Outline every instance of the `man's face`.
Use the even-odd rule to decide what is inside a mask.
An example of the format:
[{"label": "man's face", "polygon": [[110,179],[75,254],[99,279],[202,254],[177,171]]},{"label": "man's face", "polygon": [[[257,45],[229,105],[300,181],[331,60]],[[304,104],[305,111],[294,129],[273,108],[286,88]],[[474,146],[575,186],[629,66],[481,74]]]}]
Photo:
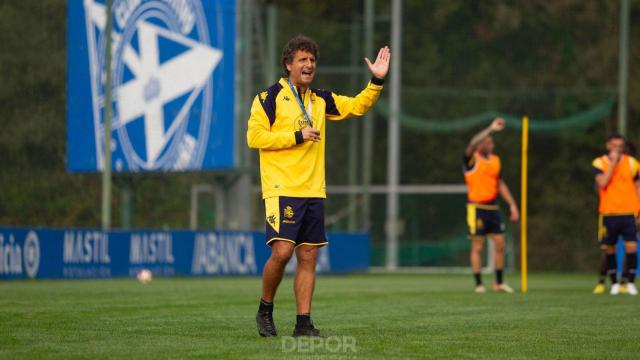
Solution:
[{"label": "man's face", "polygon": [[625,143],[624,139],[614,138],[607,142],[606,147],[609,152],[623,153],[625,145]]},{"label": "man's face", "polygon": [[306,51],[302,51],[298,50],[294,55],[294,57],[291,63],[286,65],[287,69],[289,72],[289,78],[295,86],[303,86],[308,87],[312,81],[315,74],[316,66],[316,60],[314,55]]},{"label": "man's face", "polygon": [[483,155],[487,155],[492,154],[495,146],[493,139],[491,136],[487,136],[478,146],[478,151]]}]

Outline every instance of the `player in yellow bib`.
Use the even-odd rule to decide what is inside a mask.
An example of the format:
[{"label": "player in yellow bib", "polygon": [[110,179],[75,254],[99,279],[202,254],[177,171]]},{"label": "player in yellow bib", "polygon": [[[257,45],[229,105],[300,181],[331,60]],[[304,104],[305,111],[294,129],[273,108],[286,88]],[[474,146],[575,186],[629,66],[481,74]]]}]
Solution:
[{"label": "player in yellow bib", "polygon": [[[639,191],[640,191],[639,163],[634,157],[624,154],[625,144],[625,137],[614,133],[607,140],[606,145],[607,153],[593,160],[592,164],[599,193],[599,208],[598,237],[603,254],[603,260],[601,265],[599,282],[593,291],[597,295],[605,292],[605,283],[606,275],[609,274],[612,284],[610,294],[626,293],[637,296],[638,292],[634,284],[637,265],[637,248],[636,219],[640,205]],[[625,264],[622,279],[622,285],[618,283],[617,275],[616,252],[617,241],[619,237],[623,238],[626,255]]]},{"label": "player in yellow bib", "polygon": [[501,162],[499,157],[493,153],[495,145],[491,133],[504,130],[505,122],[502,118],[496,118],[489,127],[475,135],[471,140],[464,153],[464,175],[468,190],[467,219],[469,234],[472,241],[470,260],[475,280],[475,292],[482,293],[486,291],[481,279],[481,256],[485,240],[488,236],[495,243],[495,281],[492,288],[496,291],[513,293],[512,289],[503,280],[505,239],[504,234],[504,225],[500,216],[497,200],[499,193],[509,205],[511,221],[516,221],[520,218],[517,205],[506,184],[501,177]]}]

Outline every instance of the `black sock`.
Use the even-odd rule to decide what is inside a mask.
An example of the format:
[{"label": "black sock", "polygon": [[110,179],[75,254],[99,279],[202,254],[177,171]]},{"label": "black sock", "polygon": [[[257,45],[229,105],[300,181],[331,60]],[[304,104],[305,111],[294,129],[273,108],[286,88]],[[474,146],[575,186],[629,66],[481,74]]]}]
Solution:
[{"label": "black sock", "polygon": [[482,285],[481,273],[474,273],[474,275],[476,286],[478,286]]},{"label": "black sock", "polygon": [[300,327],[301,326],[308,326],[311,324],[311,320],[310,313],[305,313],[307,314],[300,314],[296,316],[296,326]]},{"label": "black sock", "polygon": [[599,275],[599,283],[601,284],[605,284],[607,271],[607,254],[603,252],[601,260],[601,265]]},{"label": "black sock", "polygon": [[272,313],[273,311],[273,307],[274,307],[273,303],[268,302],[262,299],[261,298],[259,308],[259,312],[264,313]]},{"label": "black sock", "polygon": [[627,254],[626,257],[625,271],[627,279],[629,283],[634,283],[637,267],[637,253],[632,253],[634,254]]},{"label": "black sock", "polygon": [[503,270],[501,269],[495,271],[496,283],[498,284],[502,284],[503,282]]},{"label": "black sock", "polygon": [[617,279],[617,268],[616,255],[615,253],[613,254],[607,254],[607,272],[611,280],[612,284],[616,284],[618,282]]}]

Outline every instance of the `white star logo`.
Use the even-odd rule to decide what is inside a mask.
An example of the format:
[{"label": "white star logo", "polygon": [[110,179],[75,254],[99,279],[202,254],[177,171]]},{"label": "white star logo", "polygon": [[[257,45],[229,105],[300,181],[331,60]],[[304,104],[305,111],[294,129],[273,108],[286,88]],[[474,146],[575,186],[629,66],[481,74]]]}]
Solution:
[{"label": "white star logo", "polygon": [[[191,106],[201,92],[222,58],[222,51],[140,19],[136,24],[139,53],[129,44],[125,44],[122,53],[122,60],[133,74],[134,78],[114,89],[114,97],[117,117],[114,117],[113,131],[143,117],[144,123],[146,154],[146,168],[153,168],[154,163],[171,140],[176,131],[188,116]],[[106,21],[104,5],[96,3],[91,0],[85,0],[85,4],[90,53],[96,54],[95,36],[93,32],[94,25],[101,31],[105,30]],[[161,64],[160,60],[159,41],[160,37],[187,48],[187,50]],[[163,105],[185,94],[189,94],[188,98],[166,130]],[[103,101],[96,96],[99,84],[96,84],[97,74],[102,74],[102,69],[98,69],[97,56],[91,54],[92,86],[94,93],[94,119],[101,119],[100,108]],[[113,31],[114,54],[122,34]],[[102,139],[103,129],[100,133],[98,139]],[[105,167],[101,160],[100,167]]]}]

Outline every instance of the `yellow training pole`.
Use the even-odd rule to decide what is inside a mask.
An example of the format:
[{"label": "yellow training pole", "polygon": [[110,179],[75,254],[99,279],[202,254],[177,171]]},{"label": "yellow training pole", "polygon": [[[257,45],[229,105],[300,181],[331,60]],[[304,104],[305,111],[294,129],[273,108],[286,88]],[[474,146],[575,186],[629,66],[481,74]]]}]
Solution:
[{"label": "yellow training pole", "polygon": [[528,168],[527,164],[528,160],[528,146],[529,124],[529,120],[527,116],[524,116],[522,122],[522,131],[521,172],[521,292],[526,293],[528,289],[527,276],[527,188]]}]

